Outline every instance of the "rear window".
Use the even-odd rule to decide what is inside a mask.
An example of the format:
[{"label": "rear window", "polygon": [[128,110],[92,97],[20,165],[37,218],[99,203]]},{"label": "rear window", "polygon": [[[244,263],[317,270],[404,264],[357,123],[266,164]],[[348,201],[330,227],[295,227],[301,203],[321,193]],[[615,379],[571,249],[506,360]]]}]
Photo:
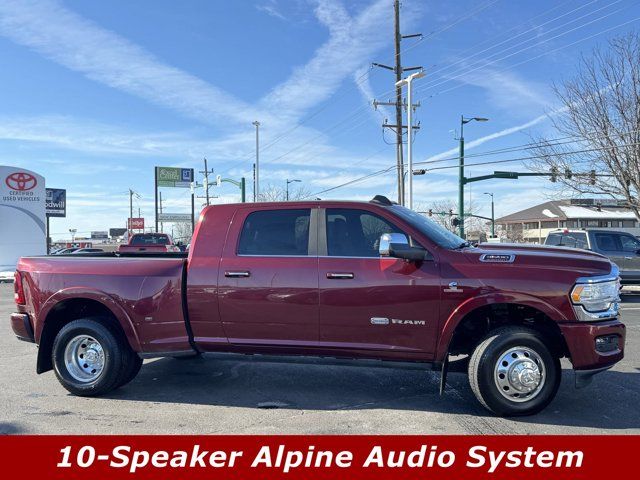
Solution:
[{"label": "rear window", "polygon": [[169,239],[167,235],[155,234],[137,234],[132,237],[130,244],[133,245],[169,245]]},{"label": "rear window", "polygon": [[253,212],[246,219],[241,234],[238,249],[238,255],[263,255],[304,256],[308,255],[310,209],[282,209],[280,210],[268,210]]},{"label": "rear window", "polygon": [[545,242],[545,245],[556,246],[562,246],[574,248],[588,249],[587,237],[585,232],[563,232],[561,233],[553,233],[549,234]]}]

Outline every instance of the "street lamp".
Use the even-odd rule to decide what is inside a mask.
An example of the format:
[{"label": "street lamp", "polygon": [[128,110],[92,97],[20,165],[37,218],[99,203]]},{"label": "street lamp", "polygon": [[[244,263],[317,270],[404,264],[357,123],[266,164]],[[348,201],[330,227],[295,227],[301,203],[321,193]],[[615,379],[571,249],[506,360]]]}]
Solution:
[{"label": "street lamp", "polygon": [[[400,87],[405,84],[407,85],[407,127],[408,131],[407,144],[408,170],[409,172],[413,172],[412,143],[413,130],[412,119],[413,106],[412,101],[412,84],[413,80],[424,77],[425,75],[424,71],[419,71],[408,76],[404,79],[396,82],[396,87]],[[413,175],[409,175],[408,186],[408,208],[413,209]],[[401,130],[402,126],[400,124],[397,128]]]},{"label": "street lamp", "polygon": [[489,120],[488,118],[480,117],[471,117],[467,118],[462,115],[461,118],[459,145],[459,197],[458,201],[459,203],[458,207],[459,227],[459,234],[463,239],[465,235],[464,228],[464,132],[463,134],[464,125],[472,121],[485,122]]},{"label": "street lamp", "polygon": [[289,185],[290,183],[301,182],[301,180],[297,179],[293,179],[291,180],[287,179],[286,182],[286,201],[289,201]]},{"label": "street lamp", "polygon": [[494,205],[494,194],[489,192],[486,192],[483,194],[491,196],[491,237],[495,239],[495,226]]},{"label": "street lamp", "polygon": [[255,135],[256,143],[255,156],[256,160],[254,166],[254,202],[259,201],[259,132],[260,122],[257,120],[251,123],[256,127],[256,137]]}]

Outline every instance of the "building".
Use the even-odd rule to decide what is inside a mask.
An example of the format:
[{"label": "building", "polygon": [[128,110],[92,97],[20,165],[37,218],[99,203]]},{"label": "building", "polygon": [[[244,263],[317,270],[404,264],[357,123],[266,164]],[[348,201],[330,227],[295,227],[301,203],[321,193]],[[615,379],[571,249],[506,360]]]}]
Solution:
[{"label": "building", "polygon": [[582,198],[553,201],[546,202],[530,208],[496,219],[496,224],[501,228],[502,236],[508,241],[536,243],[544,243],[548,233],[559,228],[608,228],[628,232],[634,235],[640,235],[640,228],[634,213],[625,205],[625,201],[605,199]]}]

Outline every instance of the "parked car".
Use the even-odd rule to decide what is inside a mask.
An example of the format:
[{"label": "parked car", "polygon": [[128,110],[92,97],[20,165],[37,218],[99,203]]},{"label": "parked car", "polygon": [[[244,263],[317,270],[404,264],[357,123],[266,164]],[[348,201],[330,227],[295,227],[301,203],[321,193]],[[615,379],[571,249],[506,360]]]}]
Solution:
[{"label": "parked car", "polygon": [[629,285],[640,284],[640,240],[630,233],[612,230],[596,229],[588,229],[576,230],[564,229],[549,233],[545,241],[545,245],[558,246],[564,246],[589,250],[598,253],[607,257],[619,267],[622,285]]},{"label": "parked car", "polygon": [[78,254],[95,253],[104,252],[104,250],[100,248],[80,248],[71,253],[73,254]]},{"label": "parked car", "polygon": [[560,357],[570,358],[576,375],[576,386],[585,386],[593,375],[609,368],[623,358],[625,328],[618,318],[619,271],[606,257],[584,250],[523,245],[485,244],[475,248],[424,216],[377,196],[372,202],[315,201],[217,205],[204,208],[188,254],[140,254],[104,256],[28,257],[19,260],[15,284],[16,313],[10,315],[14,333],[21,339],[38,343],[37,373],[53,369],[60,383],[72,394],[84,396],[102,395],[131,381],[139,371],[143,358],[225,353],[295,355],[413,363],[440,370],[442,387],[446,384],[449,356],[468,355],[468,380],[479,403],[499,415],[525,415],[541,411],[555,396],[562,377]]},{"label": "parked car", "polygon": [[71,247],[69,248],[65,248],[58,250],[54,253],[51,254],[55,255],[63,255],[70,254],[74,252],[80,248],[78,247]]},{"label": "parked car", "polygon": [[149,253],[176,252],[180,251],[179,247],[175,245],[170,235],[162,233],[144,233],[140,234],[135,234],[130,237],[128,244],[119,246],[118,252],[144,252]]}]

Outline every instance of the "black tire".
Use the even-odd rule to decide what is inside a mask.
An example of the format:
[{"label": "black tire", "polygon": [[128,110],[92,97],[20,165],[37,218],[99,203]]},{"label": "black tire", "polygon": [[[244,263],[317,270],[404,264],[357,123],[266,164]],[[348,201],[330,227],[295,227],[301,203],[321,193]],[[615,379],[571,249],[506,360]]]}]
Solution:
[{"label": "black tire", "polygon": [[126,364],[123,369],[120,379],[118,380],[116,388],[124,386],[130,382],[136,377],[140,370],[143,363],[143,359],[138,356],[138,354],[129,348],[129,353]]},{"label": "black tire", "polygon": [[[121,333],[113,326],[109,324],[110,319],[86,318],[73,321],[64,326],[57,334],[53,344],[52,353],[52,361],[56,376],[63,387],[73,394],[79,396],[98,396],[106,393],[118,387],[124,371],[129,363],[129,353],[130,347],[123,342]],[[100,371],[93,377],[72,362],[66,363],[65,358],[65,353],[69,345],[69,352],[73,351],[73,344],[83,343],[78,339],[84,336],[96,340],[102,351],[103,361]],[[86,378],[78,379],[77,375],[85,375]],[[91,353],[95,355],[95,350]]]},{"label": "black tire", "polygon": [[[561,379],[561,370],[559,358],[550,351],[543,339],[536,331],[522,327],[510,326],[500,328],[490,332],[474,351],[469,362],[468,372],[471,389],[481,404],[494,413],[501,416],[519,416],[530,415],[540,412],[553,400],[559,387]],[[516,350],[509,355],[520,355],[521,360],[528,361],[521,356],[529,357],[531,352],[538,356],[533,361],[537,364],[542,364],[544,371],[541,375],[541,386],[531,392],[522,394],[509,382],[509,378],[498,372],[498,362],[512,349]],[[502,389],[505,393],[500,392],[499,382],[503,384]],[[518,348],[523,346],[524,350]]]}]

